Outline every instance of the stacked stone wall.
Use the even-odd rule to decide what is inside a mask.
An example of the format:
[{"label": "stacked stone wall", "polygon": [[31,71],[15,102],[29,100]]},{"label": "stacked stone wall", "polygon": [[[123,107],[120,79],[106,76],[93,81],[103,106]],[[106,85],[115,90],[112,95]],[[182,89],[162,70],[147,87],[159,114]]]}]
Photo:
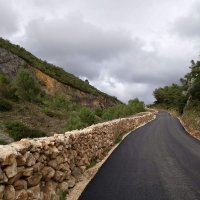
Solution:
[{"label": "stacked stone wall", "polygon": [[90,167],[91,163],[98,162],[104,158],[115,143],[115,140],[122,135],[153,119],[156,113],[147,112],[140,116],[119,119],[91,126],[82,130],[78,130],[43,138],[35,139],[23,139],[20,141],[6,145],[0,145],[0,199],[11,200],[17,199],[18,200],[59,200],[60,191],[67,192],[71,188],[73,188],[87,168]]}]

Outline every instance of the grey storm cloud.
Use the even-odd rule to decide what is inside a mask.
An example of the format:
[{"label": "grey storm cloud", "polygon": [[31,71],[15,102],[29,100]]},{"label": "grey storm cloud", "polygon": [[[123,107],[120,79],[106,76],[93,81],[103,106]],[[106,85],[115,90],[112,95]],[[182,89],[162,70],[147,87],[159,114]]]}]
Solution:
[{"label": "grey storm cloud", "polygon": [[35,20],[30,22],[27,26],[26,38],[29,40],[24,42],[24,44],[35,53],[39,55],[48,60],[55,62],[71,72],[76,74],[80,76],[89,76],[91,79],[94,76],[99,74],[99,72],[104,65],[104,62],[110,60],[115,57],[117,57],[133,48],[133,42],[130,36],[126,32],[122,32],[118,30],[109,31],[105,31],[89,23],[84,21],[79,15],[72,14],[63,19],[53,19],[49,20],[41,19]]},{"label": "grey storm cloud", "polygon": [[10,35],[14,33],[16,33],[17,30],[18,32],[19,26],[19,19],[17,14],[13,6],[9,4],[9,2],[1,0],[0,1],[0,32],[1,36],[5,36]]},{"label": "grey storm cloud", "polygon": [[200,9],[199,3],[195,0],[151,0],[147,1],[143,0],[89,0],[85,1],[79,0],[29,0],[31,1],[23,0],[18,1],[12,0],[0,0],[0,35],[5,37],[13,42],[23,46],[37,56],[63,68],[67,71],[73,73],[83,79],[87,78],[92,85],[126,102],[128,99],[138,97],[148,103],[154,101],[152,93],[155,88],[176,82],[188,71],[188,67],[190,60],[194,58],[199,51],[196,38],[200,35],[199,27],[200,17],[199,13]]}]

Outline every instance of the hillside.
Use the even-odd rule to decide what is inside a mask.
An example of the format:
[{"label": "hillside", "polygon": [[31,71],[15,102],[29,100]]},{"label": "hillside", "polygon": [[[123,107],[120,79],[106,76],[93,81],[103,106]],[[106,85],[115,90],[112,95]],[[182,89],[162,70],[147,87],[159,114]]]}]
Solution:
[{"label": "hillside", "polygon": [[173,84],[169,86],[166,86],[162,88],[159,88],[154,91],[154,95],[156,99],[154,106],[158,108],[162,108],[170,110],[174,110],[178,112],[181,116],[184,121],[189,128],[190,129],[194,131],[191,131],[196,133],[200,139],[200,61],[195,62],[191,60],[191,63],[190,72],[186,74],[183,78],[180,79],[180,84]]},{"label": "hillside", "polygon": [[[18,69],[22,67],[27,68],[32,68],[32,70],[35,74],[37,79],[43,82],[49,92],[54,94],[57,92],[69,93],[68,97],[73,99],[77,98],[77,101],[83,99],[83,101],[103,101],[98,103],[103,107],[107,107],[121,102],[115,97],[110,96],[104,93],[82,80],[72,74],[65,71],[61,68],[48,63],[36,57],[19,45],[15,45],[11,43],[7,40],[0,38],[0,72],[4,73],[10,76],[12,76]],[[58,92],[53,90],[58,89]]]},{"label": "hillside", "polygon": [[126,106],[114,97],[112,97],[100,91],[86,82],[67,72],[62,69],[37,58],[23,48],[13,44],[1,38],[0,41],[0,143],[7,143],[27,137],[33,138],[36,137],[42,137],[48,135],[52,135],[56,133],[63,133],[69,130],[80,129],[91,125],[97,123],[117,118],[129,116],[145,110],[144,109],[144,103],[136,99],[130,100]]}]

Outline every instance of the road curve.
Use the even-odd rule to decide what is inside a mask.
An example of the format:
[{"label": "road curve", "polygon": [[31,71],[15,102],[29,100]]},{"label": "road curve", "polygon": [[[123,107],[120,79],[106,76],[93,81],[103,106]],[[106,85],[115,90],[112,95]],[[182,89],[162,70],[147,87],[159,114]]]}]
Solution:
[{"label": "road curve", "polygon": [[178,120],[167,113],[163,112],[158,114],[156,119],[144,126],[134,131],[126,137],[118,147],[114,151],[108,159],[103,165],[99,171],[88,185],[79,198],[79,200],[200,200],[200,142],[196,139],[190,136],[184,129]]}]

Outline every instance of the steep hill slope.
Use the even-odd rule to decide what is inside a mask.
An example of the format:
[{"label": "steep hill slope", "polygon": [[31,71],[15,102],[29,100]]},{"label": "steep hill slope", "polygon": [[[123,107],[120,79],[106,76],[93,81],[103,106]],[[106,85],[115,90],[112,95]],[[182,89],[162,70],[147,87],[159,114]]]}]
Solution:
[{"label": "steep hill slope", "polygon": [[69,99],[79,104],[90,107],[103,107],[103,108],[112,106],[116,104],[121,103],[117,98],[110,96],[100,91],[88,83],[69,73],[60,68],[41,60],[30,53],[23,48],[18,45],[11,44],[9,41],[0,38],[0,72],[5,74],[12,78],[15,76],[17,71],[21,68],[27,68],[31,70],[39,81],[41,82],[44,90],[47,94],[53,95],[62,93]]}]

